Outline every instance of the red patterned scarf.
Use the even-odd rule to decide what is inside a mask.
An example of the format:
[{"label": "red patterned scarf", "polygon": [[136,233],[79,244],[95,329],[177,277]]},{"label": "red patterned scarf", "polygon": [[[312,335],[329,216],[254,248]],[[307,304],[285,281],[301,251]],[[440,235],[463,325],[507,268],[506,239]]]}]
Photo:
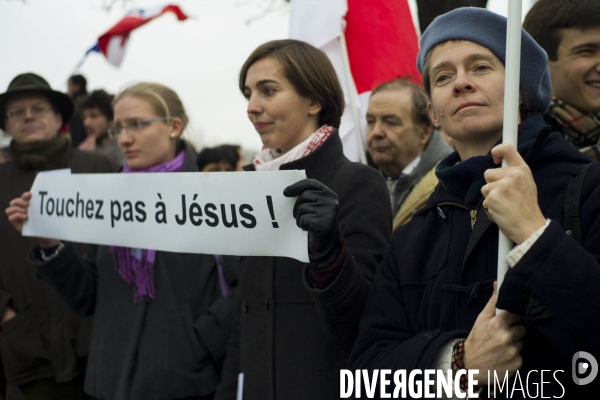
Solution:
[{"label": "red patterned scarf", "polygon": [[324,125],[312,134],[305,140],[292,149],[285,153],[280,152],[279,149],[269,149],[264,147],[254,158],[253,162],[254,166],[257,171],[267,171],[278,170],[281,165],[304,157],[312,152],[322,145],[325,141],[336,129],[328,125]]},{"label": "red patterned scarf", "polygon": [[571,106],[558,99],[553,98],[550,105],[549,113],[552,118],[562,126],[564,137],[577,148],[593,160],[598,161],[600,158],[599,143],[600,145],[600,114],[590,114],[586,115],[580,112]]}]

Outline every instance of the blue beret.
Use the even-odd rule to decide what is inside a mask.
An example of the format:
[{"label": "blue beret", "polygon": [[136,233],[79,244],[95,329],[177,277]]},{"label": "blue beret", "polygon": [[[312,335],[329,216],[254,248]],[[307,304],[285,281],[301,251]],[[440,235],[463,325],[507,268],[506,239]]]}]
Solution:
[{"label": "blue beret", "polygon": [[[493,53],[505,64],[506,56],[506,34],[507,18],[482,8],[470,7],[459,8],[437,17],[427,28],[420,39],[420,49],[417,59],[417,68],[422,73],[427,54],[437,45],[452,40],[467,40],[478,44],[487,48]],[[552,92],[550,74],[548,67],[548,58],[546,53],[525,30],[521,29],[520,93],[524,96],[524,106],[531,111],[542,113],[548,109]]]}]

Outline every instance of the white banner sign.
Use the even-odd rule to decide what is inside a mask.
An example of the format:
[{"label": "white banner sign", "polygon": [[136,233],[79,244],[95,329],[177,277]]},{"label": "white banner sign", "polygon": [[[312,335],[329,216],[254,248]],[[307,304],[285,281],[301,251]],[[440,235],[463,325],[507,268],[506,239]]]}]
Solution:
[{"label": "white banner sign", "polygon": [[32,195],[28,212],[29,217],[23,228],[23,235],[58,239],[70,241],[175,252],[254,256],[286,256],[308,263],[307,233],[297,227],[292,211],[296,199],[283,196],[284,188],[306,177],[305,171],[276,171],[272,172],[180,173],[76,174],[39,173],[31,189]]}]

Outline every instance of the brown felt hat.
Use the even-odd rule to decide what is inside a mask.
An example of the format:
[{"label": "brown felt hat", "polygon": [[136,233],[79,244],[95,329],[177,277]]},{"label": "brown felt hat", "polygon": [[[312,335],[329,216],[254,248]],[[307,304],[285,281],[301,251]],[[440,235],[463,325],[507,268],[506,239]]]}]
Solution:
[{"label": "brown felt hat", "polygon": [[60,111],[62,118],[63,126],[68,123],[73,113],[74,108],[73,103],[67,95],[61,92],[52,90],[52,89],[46,80],[38,75],[31,73],[24,73],[14,78],[9,85],[5,93],[0,94],[0,111],[3,115],[0,115],[0,128],[4,129],[4,124],[6,108],[6,104],[10,98],[16,94],[31,92],[34,93],[40,93],[48,97]]}]

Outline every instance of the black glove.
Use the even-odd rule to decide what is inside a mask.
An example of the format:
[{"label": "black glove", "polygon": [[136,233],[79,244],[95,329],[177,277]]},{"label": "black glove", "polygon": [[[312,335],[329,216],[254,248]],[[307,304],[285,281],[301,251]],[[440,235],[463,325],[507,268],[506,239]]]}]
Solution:
[{"label": "black glove", "polygon": [[319,181],[312,179],[305,179],[285,188],[283,194],[287,197],[299,196],[292,211],[298,227],[309,232],[308,239],[308,252],[310,261],[317,268],[324,268],[330,266],[339,255],[342,244],[341,230],[337,220],[337,216],[339,208],[337,195],[330,189]]}]

